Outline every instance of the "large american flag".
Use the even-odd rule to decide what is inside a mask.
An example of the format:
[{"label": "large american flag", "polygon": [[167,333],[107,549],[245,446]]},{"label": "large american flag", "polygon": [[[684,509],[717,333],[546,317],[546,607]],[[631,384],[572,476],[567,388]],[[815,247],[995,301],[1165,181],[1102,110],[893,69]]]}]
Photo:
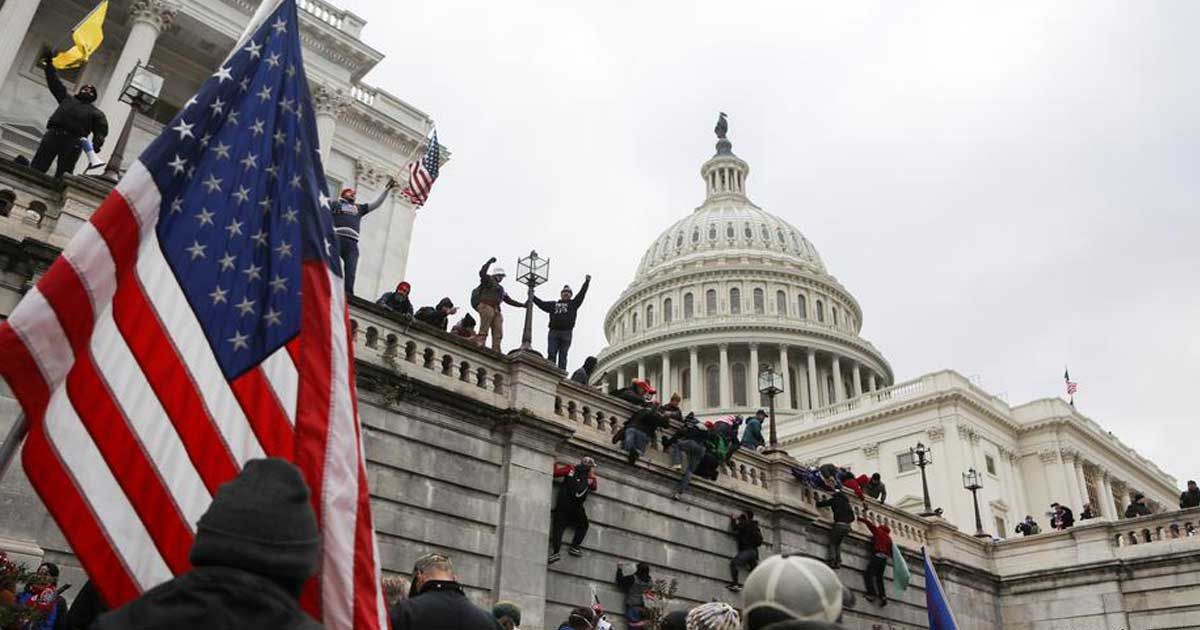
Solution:
[{"label": "large american flag", "polygon": [[188,560],[198,521],[219,485],[236,475],[248,459],[269,456],[288,458],[301,467],[309,484],[323,535],[321,573],[307,585],[303,601],[307,610],[331,628],[387,628],[357,411],[346,299],[336,256],[311,100],[302,58],[295,0],[266,0],[235,50],[140,157],[0,329],[0,369],[31,423],[21,458],[28,477],[105,600],[116,606],[190,568]]},{"label": "large american flag", "polygon": [[424,158],[409,164],[409,183],[401,192],[411,203],[418,207],[423,206],[427,201],[433,184],[438,176],[440,165],[440,150],[435,129],[430,139]]}]

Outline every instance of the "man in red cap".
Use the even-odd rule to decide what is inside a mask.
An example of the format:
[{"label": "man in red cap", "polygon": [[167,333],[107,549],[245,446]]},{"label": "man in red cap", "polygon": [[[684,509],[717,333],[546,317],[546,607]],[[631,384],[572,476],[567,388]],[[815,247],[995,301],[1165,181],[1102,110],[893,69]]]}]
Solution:
[{"label": "man in red cap", "polygon": [[395,291],[385,293],[377,300],[377,304],[391,311],[403,316],[411,316],[415,313],[409,297],[411,286],[407,281],[401,281],[396,287]]},{"label": "man in red cap", "polygon": [[351,188],[342,189],[338,199],[331,202],[330,207],[333,215],[334,229],[337,236],[339,256],[343,265],[343,273],[346,295],[353,295],[359,251],[358,246],[362,218],[382,205],[390,191],[396,186],[396,182],[390,178],[376,199],[369,203],[363,204],[356,203],[356,191]]},{"label": "man in red cap", "polygon": [[[661,412],[657,401],[652,401],[638,409],[632,414],[624,429],[624,440],[623,447],[627,452],[627,460],[632,466],[644,454],[647,448],[654,438],[658,429],[668,426],[669,422]],[[649,399],[657,392],[648,382],[642,379],[635,379],[632,385],[633,391],[642,395],[644,401]]]}]

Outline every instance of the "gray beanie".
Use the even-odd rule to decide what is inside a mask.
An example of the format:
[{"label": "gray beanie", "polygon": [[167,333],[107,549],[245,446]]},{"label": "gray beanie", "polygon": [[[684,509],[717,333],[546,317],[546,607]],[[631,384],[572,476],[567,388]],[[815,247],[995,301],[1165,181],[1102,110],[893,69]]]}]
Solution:
[{"label": "gray beanie", "polygon": [[786,556],[775,555],[760,563],[747,578],[743,593],[745,605],[743,611],[746,630],[760,630],[770,624],[787,620],[836,622],[841,615],[843,604],[843,587],[835,572],[823,563],[814,559],[800,556]]}]

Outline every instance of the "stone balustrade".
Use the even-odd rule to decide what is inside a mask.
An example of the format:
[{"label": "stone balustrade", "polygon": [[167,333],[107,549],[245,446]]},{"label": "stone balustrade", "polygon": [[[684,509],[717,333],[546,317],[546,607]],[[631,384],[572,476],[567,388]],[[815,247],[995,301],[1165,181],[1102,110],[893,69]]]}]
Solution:
[{"label": "stone balustrade", "polygon": [[1110,525],[1115,532],[1111,537],[1112,546],[1121,548],[1139,545],[1145,545],[1175,541],[1194,537],[1200,543],[1200,507],[1191,509],[1167,512],[1144,517],[1116,521]]}]

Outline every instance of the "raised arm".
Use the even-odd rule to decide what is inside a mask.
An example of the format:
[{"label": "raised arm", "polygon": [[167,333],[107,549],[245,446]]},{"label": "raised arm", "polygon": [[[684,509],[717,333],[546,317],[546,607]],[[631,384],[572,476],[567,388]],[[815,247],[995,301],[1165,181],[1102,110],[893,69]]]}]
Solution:
[{"label": "raised arm", "polygon": [[486,279],[489,275],[488,271],[491,265],[496,262],[497,259],[494,257],[490,257],[482,266],[479,271],[479,276],[481,280]]},{"label": "raised arm", "polygon": [[365,215],[379,208],[383,204],[394,184],[390,179],[389,182],[380,193],[377,198],[370,202],[361,206],[361,214]]},{"label": "raised arm", "polygon": [[48,88],[57,101],[61,103],[68,95],[66,88],[58,76],[56,70],[53,65],[53,51],[47,47],[42,48],[42,59],[44,63],[44,72]]},{"label": "raised arm", "polygon": [[580,289],[579,293],[572,299],[572,304],[576,309],[581,305],[584,300],[590,285],[591,276],[589,275],[585,276],[585,280]]}]

